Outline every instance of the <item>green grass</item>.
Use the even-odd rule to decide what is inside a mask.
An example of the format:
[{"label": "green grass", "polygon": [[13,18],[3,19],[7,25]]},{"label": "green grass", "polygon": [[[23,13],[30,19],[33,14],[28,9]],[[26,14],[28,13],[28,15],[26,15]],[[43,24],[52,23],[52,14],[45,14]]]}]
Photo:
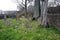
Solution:
[{"label": "green grass", "polygon": [[20,19],[17,23],[15,19],[9,19],[11,18],[8,19],[10,23],[10,26],[6,26],[6,25],[3,19],[1,20],[0,21],[0,40],[60,40],[60,31],[56,30],[55,28],[51,26],[48,28],[43,28],[43,26],[38,26],[37,22],[35,21],[30,22],[29,26],[28,27],[27,29],[25,25],[24,27],[24,22],[28,20],[24,18],[20,18]]}]

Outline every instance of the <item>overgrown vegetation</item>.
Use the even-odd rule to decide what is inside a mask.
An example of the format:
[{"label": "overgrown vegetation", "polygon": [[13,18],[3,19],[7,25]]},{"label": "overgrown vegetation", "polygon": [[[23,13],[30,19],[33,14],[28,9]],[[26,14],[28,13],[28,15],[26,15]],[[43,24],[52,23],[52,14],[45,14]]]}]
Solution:
[{"label": "overgrown vegetation", "polygon": [[37,22],[35,21],[30,22],[29,26],[28,27],[24,26],[24,22],[28,19],[22,18],[20,18],[19,23],[18,21],[17,23],[15,19],[9,19],[11,18],[7,19],[10,21],[10,26],[6,26],[4,20],[2,20],[4,19],[0,20],[0,40],[60,40],[60,31],[56,30],[55,28],[51,26],[48,28],[43,28],[42,26],[38,26]]}]

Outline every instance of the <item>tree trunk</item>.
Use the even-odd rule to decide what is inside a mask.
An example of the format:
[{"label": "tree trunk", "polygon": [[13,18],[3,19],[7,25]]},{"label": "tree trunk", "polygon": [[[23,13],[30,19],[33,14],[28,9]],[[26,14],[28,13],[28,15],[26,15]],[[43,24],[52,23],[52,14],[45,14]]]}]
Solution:
[{"label": "tree trunk", "polygon": [[33,18],[37,19],[39,16],[39,11],[40,13],[39,9],[40,11],[40,5],[39,7],[40,3],[39,5],[40,1],[41,0],[35,0],[34,12],[33,17]]},{"label": "tree trunk", "polygon": [[25,17],[27,17],[27,0],[25,0]]},{"label": "tree trunk", "polygon": [[47,25],[47,10],[48,0],[44,0],[43,2],[42,0],[41,9],[41,15],[39,19],[38,18],[38,23],[39,25],[43,25],[45,28]]}]

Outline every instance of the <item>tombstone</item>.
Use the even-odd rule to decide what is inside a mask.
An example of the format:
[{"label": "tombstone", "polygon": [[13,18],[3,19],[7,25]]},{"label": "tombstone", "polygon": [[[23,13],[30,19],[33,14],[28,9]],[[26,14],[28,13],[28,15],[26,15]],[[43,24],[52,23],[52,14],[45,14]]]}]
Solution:
[{"label": "tombstone", "polygon": [[4,19],[6,25],[9,26],[10,24],[7,18],[7,13],[6,15],[7,11],[3,11]]}]

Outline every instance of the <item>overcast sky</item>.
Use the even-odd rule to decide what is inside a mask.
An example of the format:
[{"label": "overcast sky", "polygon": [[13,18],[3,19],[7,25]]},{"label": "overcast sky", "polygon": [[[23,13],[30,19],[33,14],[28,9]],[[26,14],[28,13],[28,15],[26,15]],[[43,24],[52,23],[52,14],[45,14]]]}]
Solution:
[{"label": "overcast sky", "polygon": [[8,10],[17,10],[17,5],[10,0],[0,0],[0,10],[5,10],[3,11]]},{"label": "overcast sky", "polygon": [[53,2],[55,0],[49,0],[49,2]]},{"label": "overcast sky", "polygon": [[[10,11],[14,10],[18,10],[17,7],[16,0],[0,0],[0,10],[7,11],[12,10]],[[19,0],[20,5],[21,3],[23,1]]]},{"label": "overcast sky", "polygon": [[[14,0],[0,0],[0,10],[5,10],[3,11],[10,10],[17,10],[17,5],[12,1],[16,1]],[[55,1],[53,0],[49,0],[49,2]],[[20,4],[21,2],[21,0],[20,0]]]}]

